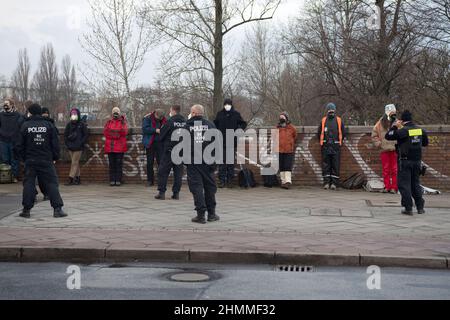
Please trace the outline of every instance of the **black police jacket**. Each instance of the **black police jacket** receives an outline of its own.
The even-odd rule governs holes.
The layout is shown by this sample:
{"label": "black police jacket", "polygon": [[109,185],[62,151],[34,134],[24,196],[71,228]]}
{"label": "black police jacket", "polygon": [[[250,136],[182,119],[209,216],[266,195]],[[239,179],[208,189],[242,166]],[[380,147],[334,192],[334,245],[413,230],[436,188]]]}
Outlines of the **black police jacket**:
{"label": "black police jacket", "polygon": [[171,151],[173,147],[177,144],[177,142],[171,141],[172,133],[176,130],[182,129],[184,128],[186,124],[186,120],[185,119],[182,115],[178,114],[170,118],[162,127],[158,138],[160,143],[163,145],[163,151]]}
{"label": "black police jacket", "polygon": [[50,162],[58,160],[60,157],[60,146],[56,127],[49,121],[40,116],[32,116],[26,121],[25,121],[20,130],[20,134],[18,136],[18,140],[14,150],[17,158],[25,162],[30,161],[46,161]]}
{"label": "black police jacket", "polygon": [[423,129],[411,122],[407,122],[403,128],[399,129],[394,125],[386,134],[385,139],[391,141],[397,141],[397,148],[399,155],[399,159],[404,160],[417,161],[421,161],[422,157],[422,147],[426,147],[429,144],[427,132]]}
{"label": "black police jacket", "polygon": [[[215,125],[211,122],[200,116],[196,116],[186,121],[185,129],[187,129],[190,135],[191,141],[190,148],[191,146],[191,154],[190,163],[184,163],[187,164],[195,164],[196,155],[200,159],[202,159],[202,164],[213,165],[215,164],[206,162],[203,156],[206,147],[214,141],[214,137],[210,140],[204,139],[207,131],[211,129],[216,129]],[[201,149],[195,146],[201,143]],[[200,151],[203,154],[199,154]]]}

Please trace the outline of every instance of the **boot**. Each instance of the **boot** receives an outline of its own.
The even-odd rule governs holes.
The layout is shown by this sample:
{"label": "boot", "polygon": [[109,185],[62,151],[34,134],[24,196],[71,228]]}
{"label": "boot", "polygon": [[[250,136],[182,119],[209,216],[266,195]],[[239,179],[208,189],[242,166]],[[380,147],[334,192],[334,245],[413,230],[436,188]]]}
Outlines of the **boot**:
{"label": "boot", "polygon": [[210,222],[219,221],[220,219],[220,217],[219,216],[215,214],[215,210],[208,210],[208,216],[207,221]]}
{"label": "boot", "polygon": [[421,209],[417,209],[419,215],[420,214],[425,214],[425,211],[422,207]]}
{"label": "boot", "polygon": [[69,176],[69,181],[64,185],[68,186],[72,186],[75,185],[74,180],[74,178],[70,177]]}
{"label": "boot", "polygon": [[289,189],[290,189],[290,188],[292,184],[292,172],[290,171],[286,171],[285,174],[286,184],[286,188]]}
{"label": "boot", "polygon": [[29,209],[23,208],[22,212],[18,215],[23,218],[28,218],[26,219],[30,218],[31,209]]}
{"label": "boot", "polygon": [[226,185],[227,184],[223,181],[220,181],[218,187],[220,188],[224,188]]}
{"label": "boot", "polygon": [[62,207],[58,207],[60,208],[55,208],[54,211],[54,215],[53,213],[54,218],[58,218],[67,217],[67,214],[63,211]]}
{"label": "boot", "polygon": [[205,224],[206,222],[205,216],[205,212],[204,211],[202,212],[197,212],[197,216],[191,219],[192,222],[196,223]]}
{"label": "boot", "polygon": [[173,193],[172,197],[170,198],[173,200],[179,200],[179,193]]}
{"label": "boot", "polygon": [[159,192],[155,197],[155,199],[160,200],[165,200],[165,193]]}
{"label": "boot", "polygon": [[81,180],[79,176],[77,176],[76,178],[75,176],[74,183],[76,185],[80,185],[81,184]]}
{"label": "boot", "polygon": [[404,208],[406,209],[402,209],[401,213],[405,215],[409,215],[412,216],[413,214],[413,213],[412,209],[408,209]]}

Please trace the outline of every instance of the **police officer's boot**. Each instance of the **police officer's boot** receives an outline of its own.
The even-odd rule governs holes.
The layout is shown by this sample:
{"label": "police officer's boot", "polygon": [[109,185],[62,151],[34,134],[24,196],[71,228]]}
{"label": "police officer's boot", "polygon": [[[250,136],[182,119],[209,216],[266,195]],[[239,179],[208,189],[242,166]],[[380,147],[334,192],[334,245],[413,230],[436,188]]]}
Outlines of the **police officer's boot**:
{"label": "police officer's boot", "polygon": [[172,197],[170,198],[174,200],[179,200],[179,193],[173,193]]}
{"label": "police officer's boot", "polygon": [[215,210],[213,208],[212,210],[208,210],[208,216],[207,221],[210,222],[219,221],[220,219],[220,217],[219,216],[215,214]]}
{"label": "police officer's boot", "polygon": [[405,215],[408,215],[412,216],[413,214],[413,213],[412,209],[410,209],[404,208],[406,209],[402,209],[401,213]]}
{"label": "police officer's boot", "polygon": [[25,218],[30,218],[30,215],[31,209],[29,209],[23,208],[22,212],[19,215],[20,217]]}
{"label": "police officer's boot", "polygon": [[54,215],[53,213],[54,218],[58,218],[67,217],[67,214],[63,211],[62,207],[58,207],[60,208],[55,208],[54,211]]}
{"label": "police officer's boot", "polygon": [[417,208],[418,214],[425,214],[425,210],[422,208],[418,209]]}
{"label": "police officer's boot", "polygon": [[165,200],[165,193],[159,192],[155,197],[155,199],[161,200]]}
{"label": "police officer's boot", "polygon": [[198,211],[197,214],[198,215],[190,220],[195,223],[205,224],[206,222],[205,215],[205,211]]}

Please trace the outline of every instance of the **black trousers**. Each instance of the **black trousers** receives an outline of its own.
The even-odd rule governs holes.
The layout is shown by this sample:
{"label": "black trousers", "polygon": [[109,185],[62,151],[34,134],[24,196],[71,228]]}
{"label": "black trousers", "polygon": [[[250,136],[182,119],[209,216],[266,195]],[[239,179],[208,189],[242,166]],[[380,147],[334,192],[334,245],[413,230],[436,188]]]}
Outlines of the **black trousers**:
{"label": "black trousers", "polygon": [[322,147],[322,168],[324,184],[325,185],[333,184],[337,186],[339,185],[340,173],[340,147],[336,145],[334,146],[326,146]]}
{"label": "black trousers", "polygon": [[279,153],[279,171],[282,172],[288,171],[292,171],[293,166],[294,154],[292,153]]}
{"label": "black trousers", "polygon": [[203,214],[206,210],[211,215],[215,213],[216,203],[215,195],[217,191],[217,188],[214,176],[214,168],[215,167],[203,164],[201,165],[187,165],[187,174],[189,189],[192,194],[194,199],[195,209],[199,214]]}
{"label": "black trousers", "polygon": [[[236,148],[232,149],[228,149],[224,148],[223,151],[223,164],[219,164],[218,176],[219,174],[219,180],[223,183],[232,183],[233,180],[235,175],[235,165],[234,163],[236,159]],[[232,164],[227,164],[227,161],[226,156],[227,152],[232,152],[234,161]]]}
{"label": "black trousers", "polygon": [[110,153],[108,154],[109,164],[109,170],[110,182],[122,182],[123,170],[123,163],[124,153]]}
{"label": "black trousers", "polygon": [[158,188],[159,192],[164,193],[166,192],[168,179],[170,172],[173,168],[173,173],[174,177],[173,186],[172,190],[174,194],[179,193],[182,185],[183,165],[177,165],[173,164],[171,157],[171,151],[165,151],[161,159],[160,163],[158,167]]}
{"label": "black trousers", "polygon": [[423,198],[423,190],[420,184],[420,179],[421,161],[417,161],[401,160],[400,163],[398,173],[398,185],[401,196],[401,202],[402,206],[408,210],[412,210],[413,206],[413,199],[414,199],[417,209],[422,210],[424,207],[425,202]]}
{"label": "black trousers", "polygon": [[64,204],[59,192],[58,177],[54,164],[52,162],[44,161],[27,161],[25,165],[25,172],[23,184],[23,199],[22,204],[25,209],[29,209],[33,208],[36,195],[36,177],[44,187],[45,192],[49,196],[51,205],[54,208],[58,208],[63,207]]}
{"label": "black trousers", "polygon": [[154,183],[154,165],[155,159],[159,170],[159,166],[161,157],[161,153],[162,153],[160,145],[158,143],[154,143],[150,148],[146,149],[147,165],[147,181],[153,183]]}

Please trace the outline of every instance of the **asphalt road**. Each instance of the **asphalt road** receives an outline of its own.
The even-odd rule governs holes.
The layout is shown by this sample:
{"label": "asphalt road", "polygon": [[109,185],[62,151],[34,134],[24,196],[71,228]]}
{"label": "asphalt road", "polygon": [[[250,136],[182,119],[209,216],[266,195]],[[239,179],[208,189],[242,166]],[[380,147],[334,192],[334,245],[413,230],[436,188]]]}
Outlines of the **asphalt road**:
{"label": "asphalt road", "polygon": [[[367,280],[370,276],[365,268],[319,268],[312,272],[275,271],[272,266],[225,266],[213,265],[131,264],[126,266],[112,267],[108,265],[98,265],[80,266],[80,289],[68,289],[66,281],[76,279],[73,275],[66,273],[69,264],[54,263],[48,264],[34,264],[0,263],[0,299],[149,299],[153,300],[162,299],[200,300],[204,299],[249,300],[271,299],[278,300],[307,299],[450,299],[450,272],[443,270],[432,270],[389,268],[381,269],[380,289],[368,290]],[[193,283],[174,282],[168,279],[167,274],[192,268],[212,274],[215,279],[210,281]],[[75,280],[68,283],[73,286],[77,284]]]}

